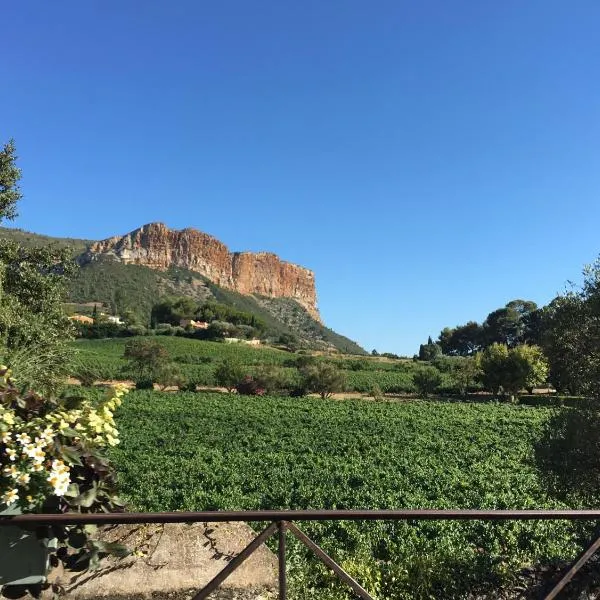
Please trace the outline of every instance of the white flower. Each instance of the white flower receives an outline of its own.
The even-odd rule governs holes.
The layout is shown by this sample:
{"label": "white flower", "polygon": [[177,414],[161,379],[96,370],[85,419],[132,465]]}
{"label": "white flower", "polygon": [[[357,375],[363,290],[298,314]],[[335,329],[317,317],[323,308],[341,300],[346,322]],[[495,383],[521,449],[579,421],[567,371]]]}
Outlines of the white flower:
{"label": "white flower", "polygon": [[52,469],[47,479],[53,488],[54,494],[58,496],[64,496],[70,484],[69,469],[61,460],[55,459],[52,463]]}
{"label": "white flower", "polygon": [[15,479],[17,478],[19,473],[17,467],[14,465],[9,465],[11,466],[7,466],[3,469],[3,473],[7,476],[9,476]]}
{"label": "white flower", "polygon": [[11,440],[11,434],[9,431],[5,431],[1,433],[0,441],[4,444],[8,444]]}
{"label": "white flower", "polygon": [[28,457],[32,459],[35,463],[41,463],[45,458],[45,453],[42,448],[42,447],[33,443],[31,443],[23,448],[23,454]]}
{"label": "white flower", "polygon": [[1,500],[8,506],[9,506],[17,501],[19,497],[18,494],[18,490],[16,489],[6,491],[1,497]]}
{"label": "white flower", "polygon": [[24,486],[30,483],[30,479],[31,479],[30,475],[27,473],[20,473],[16,478],[17,483],[20,485]]}
{"label": "white flower", "polygon": [[15,450],[11,448],[7,448],[6,451],[7,456],[8,456],[10,461],[14,462],[16,459],[16,452]]}
{"label": "white flower", "polygon": [[16,439],[20,444],[24,446],[31,443],[31,439],[27,434],[23,433],[19,433],[16,437]]}

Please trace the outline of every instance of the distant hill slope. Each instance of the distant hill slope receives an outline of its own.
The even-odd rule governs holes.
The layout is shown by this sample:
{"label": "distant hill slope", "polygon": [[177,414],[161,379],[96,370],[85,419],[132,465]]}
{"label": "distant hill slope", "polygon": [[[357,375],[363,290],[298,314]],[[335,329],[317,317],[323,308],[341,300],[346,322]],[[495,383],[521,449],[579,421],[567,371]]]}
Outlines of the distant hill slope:
{"label": "distant hill slope", "polygon": [[[331,330],[318,321],[298,302],[290,298],[269,298],[258,295],[246,295],[218,286],[199,273],[181,268],[172,268],[165,270],[156,270],[149,267],[124,263],[106,258],[87,263],[79,268],[72,280],[69,292],[70,300],[75,303],[101,302],[116,312],[131,310],[139,315],[144,322],[148,322],[152,306],[162,297],[171,295],[188,296],[200,301],[214,300],[254,314],[267,324],[269,335],[293,334],[310,347],[317,349],[334,348],[342,352],[352,354],[366,354],[363,348],[351,340]],[[10,239],[27,246],[37,246],[51,243],[72,248],[74,257],[82,254],[93,241],[71,238],[60,238],[45,236],[16,229],[0,228],[0,239]]]}
{"label": "distant hill slope", "polygon": [[63,247],[71,247],[75,255],[82,253],[94,241],[74,238],[64,238],[47,236],[26,231],[21,229],[13,228],[0,227],[0,239],[5,239],[15,241],[24,246],[34,247],[43,245],[54,244]]}

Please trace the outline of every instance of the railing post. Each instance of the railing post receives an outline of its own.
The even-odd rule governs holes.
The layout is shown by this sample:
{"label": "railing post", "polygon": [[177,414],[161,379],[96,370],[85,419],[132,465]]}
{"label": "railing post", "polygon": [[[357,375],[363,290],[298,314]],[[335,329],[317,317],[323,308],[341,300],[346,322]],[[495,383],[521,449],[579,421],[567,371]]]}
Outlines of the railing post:
{"label": "railing post", "polygon": [[279,562],[278,566],[279,584],[279,600],[287,600],[287,590],[286,567],[286,527],[287,523],[284,521],[279,521],[278,524],[279,533],[278,544],[278,554]]}

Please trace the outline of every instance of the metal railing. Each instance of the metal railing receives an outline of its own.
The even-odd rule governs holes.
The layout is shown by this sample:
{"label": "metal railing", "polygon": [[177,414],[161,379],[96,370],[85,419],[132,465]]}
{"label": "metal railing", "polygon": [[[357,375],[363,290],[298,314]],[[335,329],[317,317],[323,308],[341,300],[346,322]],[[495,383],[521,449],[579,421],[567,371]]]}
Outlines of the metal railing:
{"label": "metal railing", "polygon": [[[600,521],[600,510],[415,510],[281,510],[139,513],[59,514],[30,514],[0,517],[0,526],[68,525],[94,524],[101,525],[148,523],[236,522],[272,522],[234,558],[201,590],[195,595],[193,600],[204,600],[251,555],[266,541],[274,535],[278,534],[279,600],[287,600],[286,561],[286,532],[290,532],[309,549],[363,600],[374,600],[372,596],[321,548],[298,528],[295,522],[304,521],[356,520],[365,521],[459,520],[480,520],[491,521],[514,520],[577,520]],[[600,529],[593,542],[583,551],[549,591],[542,596],[543,600],[554,600],[577,573],[600,548]]]}

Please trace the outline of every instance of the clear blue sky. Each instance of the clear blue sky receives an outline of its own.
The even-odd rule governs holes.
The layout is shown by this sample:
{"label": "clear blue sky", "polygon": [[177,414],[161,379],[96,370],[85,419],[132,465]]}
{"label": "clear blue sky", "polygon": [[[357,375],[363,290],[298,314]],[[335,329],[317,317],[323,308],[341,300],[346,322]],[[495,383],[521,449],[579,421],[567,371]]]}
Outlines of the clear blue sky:
{"label": "clear blue sky", "polygon": [[3,6],[3,58],[0,62],[0,142],[14,136],[19,150],[24,197],[15,226],[42,233],[100,239],[159,219],[175,229],[192,225],[221,239],[234,250],[268,250],[315,270],[323,321],[370,349],[412,354],[430,333],[435,338],[442,327],[479,319],[511,299],[520,297],[546,303],[600,253],[600,3],[596,0],[514,0],[358,1],[354,0],[156,1],[29,0]]}

